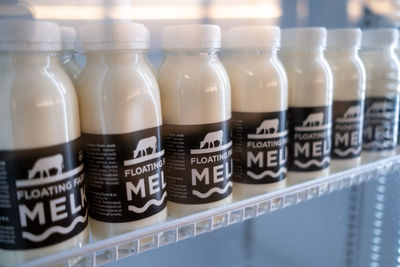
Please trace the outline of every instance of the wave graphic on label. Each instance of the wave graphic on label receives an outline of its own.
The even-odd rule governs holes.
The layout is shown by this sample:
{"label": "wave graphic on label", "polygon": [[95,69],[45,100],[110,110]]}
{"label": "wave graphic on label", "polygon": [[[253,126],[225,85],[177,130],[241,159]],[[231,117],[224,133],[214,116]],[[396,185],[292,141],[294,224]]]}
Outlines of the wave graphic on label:
{"label": "wave graphic on label", "polygon": [[371,141],[373,142],[365,143],[364,141],[363,146],[363,148],[370,148],[372,147],[385,148],[394,146],[394,143],[391,141],[386,141],[382,142],[376,141]]}
{"label": "wave graphic on label", "polygon": [[343,157],[349,155],[351,153],[355,155],[360,153],[362,148],[360,145],[357,149],[351,148],[349,148],[343,151],[337,148],[334,149],[334,152],[340,156]]}
{"label": "wave graphic on label", "polygon": [[279,120],[277,119],[272,119],[268,120],[265,120],[261,123],[259,127],[256,128],[256,134],[249,134],[247,135],[249,139],[266,139],[277,138],[282,137],[287,135],[287,131],[279,132],[278,131]]}
{"label": "wave graphic on label", "polygon": [[211,189],[207,192],[206,193],[202,193],[196,190],[194,190],[192,191],[193,195],[195,195],[200,198],[204,198],[203,199],[208,197],[212,194],[216,192],[222,195],[223,194],[227,192],[230,187],[232,187],[232,182],[228,182],[223,189],[219,188],[220,187],[215,187]]}
{"label": "wave graphic on label", "polygon": [[322,167],[325,163],[330,162],[330,158],[329,157],[325,157],[322,161],[312,160],[309,161],[304,163],[297,160],[294,160],[294,164],[301,168],[307,168],[312,165],[315,165],[319,167]]}
{"label": "wave graphic on label", "polygon": [[246,174],[252,178],[256,180],[259,180],[263,178],[268,175],[275,178],[279,176],[282,173],[286,173],[287,171],[288,170],[284,167],[283,167],[276,172],[277,173],[267,170],[265,171],[260,174],[256,174],[250,171],[247,171]]}
{"label": "wave graphic on label", "polygon": [[40,242],[46,239],[51,235],[55,233],[66,234],[72,231],[78,223],[86,223],[88,213],[87,210],[85,216],[80,216],[76,217],[73,221],[68,227],[56,226],[51,227],[41,234],[40,235],[36,235],[32,233],[24,231],[22,233],[22,237],[29,240],[33,242]]}
{"label": "wave graphic on label", "polygon": [[204,138],[200,143],[200,148],[198,149],[191,149],[191,154],[196,154],[211,153],[221,151],[229,148],[232,144],[231,140],[228,144],[222,145],[223,141],[223,130],[218,130],[220,131],[211,132],[207,133]]}
{"label": "wave graphic on label", "polygon": [[167,191],[166,193],[165,191],[161,199],[160,200],[152,199],[147,202],[143,207],[137,207],[133,205],[129,205],[128,208],[129,210],[134,212],[137,213],[143,213],[152,205],[158,206],[162,205],[167,195]]}

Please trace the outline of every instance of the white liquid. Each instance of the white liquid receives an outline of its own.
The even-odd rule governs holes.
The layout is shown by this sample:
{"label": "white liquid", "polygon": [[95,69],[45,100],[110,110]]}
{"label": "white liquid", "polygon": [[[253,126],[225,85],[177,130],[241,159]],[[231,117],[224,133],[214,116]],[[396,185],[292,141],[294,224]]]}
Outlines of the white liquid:
{"label": "white liquid", "polygon": [[[264,51],[261,53],[254,52],[231,52],[229,62],[226,67],[230,80],[232,91],[232,111],[241,112],[273,112],[286,111],[288,107],[288,101],[287,80],[286,75],[281,64],[277,58],[275,52],[269,51]],[[233,188],[233,196],[235,200],[246,198],[259,194],[271,191],[284,187],[286,184],[285,179],[279,182],[268,184],[248,184],[235,182]]]}
{"label": "white liquid", "polygon": [[[351,50],[352,49],[332,49],[325,52],[326,58],[331,68],[333,79],[333,97],[334,101],[351,101],[364,100],[365,96],[365,71],[362,63],[355,49]],[[357,167],[361,161],[361,155],[360,157],[349,159],[331,159],[330,171],[333,172],[339,171],[344,169]]]}
{"label": "white liquid", "polygon": [[[48,56],[44,53],[29,53],[19,52],[13,55],[0,52],[0,150],[31,149],[66,143],[76,139],[80,136],[79,113],[77,97],[71,81],[59,65],[57,55]],[[36,249],[16,250],[0,250],[1,266],[14,266],[35,258],[53,254],[74,247],[79,247],[88,242],[88,228],[74,237],[55,245]]]}
{"label": "white liquid", "polygon": [[[133,132],[162,125],[161,104],[157,83],[150,69],[145,63],[142,53],[123,51],[110,52],[91,52],[87,54],[87,64],[82,73],[78,86],[79,103],[81,110],[81,122],[82,132],[93,134],[120,134]],[[147,218],[135,221],[123,223],[116,223],[102,222],[90,218],[91,233],[94,239],[102,239],[165,221],[167,216],[167,208],[160,212]]]}
{"label": "white liquid", "polygon": [[[311,50],[307,52],[299,51],[294,51],[290,49],[281,50],[280,58],[286,71],[288,79],[289,97],[289,107],[309,107],[328,106],[332,104],[332,75],[328,64],[322,55],[322,51]],[[287,177],[288,183],[292,184],[313,178],[324,176],[329,174],[329,167],[322,170],[306,172],[298,172],[288,171]]]}
{"label": "white liquid", "polygon": [[76,88],[77,84],[81,70],[80,66],[77,63],[75,59],[74,52],[72,51],[66,51],[61,53],[60,58],[60,63],[62,67],[66,72],[73,83],[75,83],[74,84]]}
{"label": "white liquid", "polygon": [[[183,125],[197,125],[213,123],[229,120],[231,117],[231,96],[229,80],[224,68],[216,55],[202,54],[196,52],[173,55],[167,55],[166,60],[162,66],[159,75],[159,82],[162,102],[163,120],[164,124]],[[168,212],[171,217],[181,217],[196,212],[209,209],[230,203],[231,199],[231,195],[224,199],[210,203],[204,204],[181,204],[168,201]]]}
{"label": "white liquid", "polygon": [[[397,58],[392,50],[361,50],[360,55],[366,71],[366,87],[365,96],[366,98],[373,97],[394,97],[399,95],[400,75],[400,66]],[[369,162],[378,159],[395,155],[397,150],[393,149],[390,150],[376,151],[362,151],[362,161]],[[398,125],[399,107],[398,104],[395,108],[396,126]],[[397,127],[396,127],[395,133],[397,141]]]}

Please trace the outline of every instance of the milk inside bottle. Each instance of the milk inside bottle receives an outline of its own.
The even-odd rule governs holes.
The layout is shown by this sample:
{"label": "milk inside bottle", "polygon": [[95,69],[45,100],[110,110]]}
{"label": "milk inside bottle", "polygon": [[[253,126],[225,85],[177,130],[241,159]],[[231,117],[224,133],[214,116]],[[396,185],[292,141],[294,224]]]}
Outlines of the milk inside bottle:
{"label": "milk inside bottle", "polygon": [[363,139],[363,160],[367,161],[382,158],[382,156],[387,156],[394,155],[397,142],[399,105],[399,87],[400,75],[399,62],[394,53],[394,49],[398,36],[397,30],[393,29],[374,29],[363,31],[362,42],[362,48],[360,52],[360,56],[364,64],[366,72],[366,82],[365,101]]}
{"label": "milk inside bottle", "polygon": [[76,43],[77,42],[76,37],[76,32],[74,28],[70,27],[60,27],[61,31],[62,49],[60,56],[60,61],[61,65],[75,85],[76,86],[81,71],[80,67],[76,61],[75,56],[77,52]]}
{"label": "milk inside bottle", "polygon": [[232,92],[232,125],[234,172],[233,179],[234,183],[233,190],[233,199],[241,199],[270,191],[285,186],[286,168],[288,153],[288,132],[286,118],[288,103],[287,80],[286,75],[277,56],[277,49],[280,43],[280,28],[270,26],[246,26],[233,28],[228,31],[228,39],[230,51],[229,64],[226,68],[229,76]]}
{"label": "milk inside bottle", "polygon": [[333,104],[332,133],[331,172],[338,170],[355,167],[360,164],[362,145],[362,132],[364,108],[365,88],[365,70],[361,61],[358,55],[358,50],[361,43],[361,30],[357,28],[351,29],[336,29],[328,30],[327,47],[325,54],[327,60],[331,68],[333,77]]}
{"label": "milk inside bottle", "polygon": [[84,135],[86,157],[89,200],[91,204],[89,209],[91,233],[94,239],[101,239],[161,222],[166,219],[166,183],[164,177],[164,149],[162,144],[160,128],[162,124],[161,106],[159,92],[156,80],[145,59],[144,52],[148,47],[146,28],[141,24],[123,22],[111,24],[95,24],[82,26],[80,30],[82,46],[87,56],[87,64],[81,75],[78,88],[79,102],[81,109],[81,124]]}
{"label": "milk inside bottle", "polygon": [[331,126],[332,116],[331,112],[332,100],[332,75],[329,66],[324,57],[323,52],[326,41],[326,30],[323,28],[295,28],[295,29],[282,30],[281,59],[286,71],[288,79],[289,97],[289,108],[288,112],[289,128],[289,150],[288,173],[288,182],[293,183],[307,179],[327,175],[329,171],[331,144]]}
{"label": "milk inside bottle", "polygon": [[220,28],[215,25],[182,25],[166,27],[163,32],[163,47],[167,56],[159,74],[159,82],[162,102],[164,126],[163,130],[167,164],[165,173],[168,186],[168,212],[171,217],[180,217],[195,212],[208,209],[226,204],[231,201],[233,164],[232,163],[232,144],[230,128],[231,110],[231,100],[229,79],[223,67],[218,58],[217,51],[220,47]]}
{"label": "milk inside bottle", "polygon": [[0,171],[0,266],[15,266],[34,258],[52,254],[68,249],[81,246],[88,241],[87,219],[88,217],[83,159],[83,150],[81,146],[78,103],[74,87],[58,61],[57,52],[61,50],[59,28],[57,24],[42,21],[0,20]]}

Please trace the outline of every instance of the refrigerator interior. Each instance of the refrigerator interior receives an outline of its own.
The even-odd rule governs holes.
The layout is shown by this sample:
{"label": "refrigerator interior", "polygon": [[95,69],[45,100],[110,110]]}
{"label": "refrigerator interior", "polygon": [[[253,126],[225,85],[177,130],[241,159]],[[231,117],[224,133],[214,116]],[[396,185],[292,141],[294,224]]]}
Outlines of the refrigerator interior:
{"label": "refrigerator interior", "polygon": [[[389,162],[387,168],[364,182],[344,187],[333,192],[250,219],[191,238],[109,263],[104,266],[287,266],[400,266],[400,212],[398,205],[400,198],[400,161],[398,156]],[[400,17],[400,1],[390,0],[255,0],[251,1],[239,0],[232,1],[224,0],[117,0],[68,0],[64,1],[46,0],[3,0],[0,4],[0,19],[29,18],[54,21],[62,25],[75,27],[96,21],[107,21],[130,20],[143,24],[150,30],[151,38],[149,58],[153,65],[158,69],[163,59],[160,36],[162,28],[167,25],[204,23],[219,24],[224,31],[234,26],[267,24],[280,26],[280,28],[318,26],[330,28],[357,27],[363,28],[397,26]],[[78,62],[82,67],[85,63],[85,59],[79,46]]]}

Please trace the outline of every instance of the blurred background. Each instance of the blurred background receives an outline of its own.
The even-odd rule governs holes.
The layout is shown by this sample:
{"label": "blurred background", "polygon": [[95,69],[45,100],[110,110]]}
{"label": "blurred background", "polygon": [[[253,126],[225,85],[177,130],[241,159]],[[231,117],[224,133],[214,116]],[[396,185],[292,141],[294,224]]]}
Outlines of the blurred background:
{"label": "blurred background", "polygon": [[[120,20],[131,20],[144,24],[151,32],[151,50],[149,54],[150,61],[157,67],[162,59],[160,36],[161,29],[166,25],[196,23],[209,23],[221,25],[222,30],[239,25],[254,25],[258,24],[277,25],[283,28],[309,26],[321,26],[329,28],[356,26],[363,28],[374,27],[397,26],[400,22],[400,0],[394,0],[66,0],[62,1],[52,0],[0,0],[0,18],[29,18],[55,21],[62,25],[75,27],[79,25],[101,20],[109,21]],[[77,58],[83,64],[83,58]]]}

